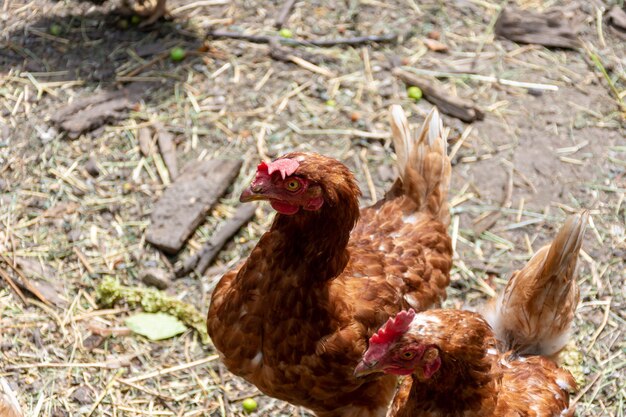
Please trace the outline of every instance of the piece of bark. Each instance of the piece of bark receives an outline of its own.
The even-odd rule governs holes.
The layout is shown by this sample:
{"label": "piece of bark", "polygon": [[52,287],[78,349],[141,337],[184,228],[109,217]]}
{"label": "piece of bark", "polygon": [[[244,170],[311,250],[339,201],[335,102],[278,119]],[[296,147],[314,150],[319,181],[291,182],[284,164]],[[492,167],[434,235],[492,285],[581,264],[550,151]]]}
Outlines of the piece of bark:
{"label": "piece of bark", "polygon": [[60,127],[67,132],[69,137],[76,138],[86,131],[92,130],[114,120],[123,118],[125,114],[123,111],[132,108],[134,103],[127,98],[119,98],[94,105],[87,109],[78,112],[60,123]]}
{"label": "piece of bark", "polygon": [[573,23],[568,19],[558,10],[554,10],[543,14],[527,11],[508,9],[504,8],[495,24],[495,33],[499,36],[503,37],[515,42],[526,44],[539,44],[547,47],[575,49],[580,46],[578,39],[578,29],[571,26]]}
{"label": "piece of bark", "polygon": [[437,84],[436,80],[430,77],[419,76],[399,68],[395,68],[391,71],[394,75],[410,86],[417,86],[422,90],[423,96],[426,100],[438,107],[439,111],[468,123],[484,119],[484,114],[480,108],[476,106],[469,100],[457,97],[452,95]]}
{"label": "piece of bark", "polygon": [[100,92],[90,96],[78,99],[58,111],[52,115],[51,120],[62,128],[67,133],[70,138],[76,138],[86,131],[95,129],[112,120],[120,119],[126,116],[126,110],[132,108],[138,103],[141,90],[140,85],[133,84],[121,90]]}
{"label": "piece of bark", "polygon": [[91,106],[122,97],[122,91],[103,91],[98,93],[74,100],[73,102],[63,107],[52,114],[51,119],[55,123],[59,124],[79,111]]}
{"label": "piece of bark", "polygon": [[152,154],[152,131],[147,127],[141,127],[138,132],[138,139],[140,150],[143,156],[147,157]]}
{"label": "piece of bark", "polygon": [[176,270],[176,276],[181,277],[193,270],[199,275],[203,274],[211,263],[231,237],[238,232],[241,227],[251,220],[254,215],[256,207],[251,204],[244,204],[238,208],[233,217],[231,218],[217,230],[199,252],[187,258],[179,269]]}
{"label": "piece of bark", "polygon": [[175,254],[181,249],[185,242],[203,220],[209,209],[226,190],[237,175],[242,163],[240,160],[210,160],[190,163],[173,184],[169,186],[155,205],[151,217],[151,222],[146,233],[146,240],[166,253]]}
{"label": "piece of bark", "polygon": [[176,148],[174,142],[174,136],[169,132],[165,128],[161,123],[157,122],[155,126],[157,134],[157,140],[160,152],[164,162],[168,170],[171,181],[175,179],[178,175],[176,152]]}

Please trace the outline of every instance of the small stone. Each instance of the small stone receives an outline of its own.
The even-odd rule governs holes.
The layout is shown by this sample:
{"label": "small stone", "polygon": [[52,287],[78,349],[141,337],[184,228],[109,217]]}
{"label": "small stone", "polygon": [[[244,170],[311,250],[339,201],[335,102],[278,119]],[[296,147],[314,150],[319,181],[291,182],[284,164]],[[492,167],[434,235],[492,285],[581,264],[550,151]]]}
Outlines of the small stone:
{"label": "small stone", "polygon": [[74,229],[70,231],[69,231],[67,235],[68,241],[71,242],[75,242],[81,239],[81,230],[79,229]]}
{"label": "small stone", "polygon": [[84,168],[92,177],[96,177],[100,175],[100,171],[97,165],[97,162],[93,156],[91,156],[85,164]]}
{"label": "small stone", "polygon": [[157,268],[150,268],[142,270],[139,274],[139,278],[147,285],[155,287],[161,290],[167,289],[170,286],[171,282],[170,274],[167,272]]}
{"label": "small stone", "polygon": [[83,340],[83,347],[89,351],[91,351],[97,348],[98,348],[104,343],[105,339],[103,336],[92,334]]}
{"label": "small stone", "polygon": [[9,190],[9,186],[6,180],[4,180],[0,178],[0,192],[8,192]]}
{"label": "small stone", "polygon": [[441,35],[439,31],[435,30],[433,30],[429,32],[427,36],[428,36],[428,38],[435,40],[440,40]]}
{"label": "small stone", "polygon": [[93,402],[93,394],[90,389],[84,386],[80,386],[70,395],[70,399],[82,405],[89,404]]}

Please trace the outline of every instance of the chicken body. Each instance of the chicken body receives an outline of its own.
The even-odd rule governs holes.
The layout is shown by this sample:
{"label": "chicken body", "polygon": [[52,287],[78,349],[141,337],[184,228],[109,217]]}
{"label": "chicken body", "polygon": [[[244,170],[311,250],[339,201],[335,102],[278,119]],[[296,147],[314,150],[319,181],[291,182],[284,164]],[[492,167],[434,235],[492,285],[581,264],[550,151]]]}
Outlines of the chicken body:
{"label": "chicken body", "polygon": [[537,417],[552,416],[563,417],[573,415],[574,410],[569,408],[569,392],[575,388],[576,384],[571,374],[557,365],[550,357],[566,345],[578,298],[575,269],[589,213],[584,212],[568,219],[551,244],[539,250],[522,270],[515,272],[503,293],[489,308],[487,316],[493,327],[479,314],[457,310],[434,310],[416,314],[412,311],[399,313],[394,319],[390,319],[370,340],[370,346],[356,370],[356,375],[368,375],[379,371],[399,375],[408,375],[399,388],[388,413],[388,417],[428,416],[498,417],[519,416]]}
{"label": "chicken body", "polygon": [[403,136],[408,130],[403,114],[396,108],[393,123],[405,123],[404,132],[394,131],[396,149],[399,155],[401,177],[386,197],[374,206],[359,211],[359,190],[352,173],[338,161],[316,154],[292,153],[278,159],[274,164],[298,167],[292,172],[269,172],[261,164],[249,193],[257,193],[262,187],[257,180],[261,177],[291,187],[295,178],[304,183],[311,198],[298,206],[291,200],[279,201],[276,196],[269,198],[273,207],[279,211],[270,230],[264,234],[243,265],[223,277],[213,293],[208,319],[209,333],[227,368],[255,385],[266,394],[310,409],[320,416],[384,416],[396,386],[396,377],[380,375],[367,379],[355,378],[354,368],[367,347],[367,339],[387,318],[404,308],[425,309],[444,300],[451,264],[452,251],[447,229],[447,194],[450,166],[440,120],[436,112],[430,114],[421,132],[413,139]]}
{"label": "chicken body", "polygon": [[[440,350],[441,366],[435,375],[427,379],[415,374],[406,377],[401,384],[388,413],[389,417],[506,417],[510,416],[541,417],[564,417],[574,415],[569,409],[569,392],[577,386],[570,373],[558,367],[552,360],[539,356],[522,357],[513,352],[499,353],[493,331],[480,315],[471,312],[450,310],[433,310],[416,315],[416,322],[425,321],[427,325],[414,325],[415,331],[429,343],[436,344]],[[431,331],[432,337],[423,336]]]}

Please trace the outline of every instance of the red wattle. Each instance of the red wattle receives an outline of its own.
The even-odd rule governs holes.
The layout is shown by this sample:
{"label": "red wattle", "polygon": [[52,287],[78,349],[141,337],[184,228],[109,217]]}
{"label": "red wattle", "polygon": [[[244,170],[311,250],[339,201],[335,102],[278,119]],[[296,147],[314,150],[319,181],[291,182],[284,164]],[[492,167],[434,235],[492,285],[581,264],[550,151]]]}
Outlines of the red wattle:
{"label": "red wattle", "polygon": [[298,212],[299,210],[299,206],[290,204],[285,202],[273,199],[269,201],[273,209],[277,211],[279,213],[287,215],[292,215]]}

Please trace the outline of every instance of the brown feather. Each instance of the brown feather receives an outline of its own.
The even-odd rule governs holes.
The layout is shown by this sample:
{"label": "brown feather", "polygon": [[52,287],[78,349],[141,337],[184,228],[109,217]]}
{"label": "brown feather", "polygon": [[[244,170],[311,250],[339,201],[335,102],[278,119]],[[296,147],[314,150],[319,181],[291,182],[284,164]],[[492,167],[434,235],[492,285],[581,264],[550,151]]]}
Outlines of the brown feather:
{"label": "brown feather", "polygon": [[[438,304],[445,298],[445,289],[449,282],[452,252],[450,239],[444,224],[450,163],[445,153],[445,142],[440,131],[431,131],[427,128],[422,136],[431,138],[412,147],[421,152],[419,157],[412,151],[407,154],[409,164],[400,167],[403,179],[397,182],[390,193],[374,206],[359,210],[358,199],[360,193],[353,176],[342,163],[320,155],[295,153],[281,157],[297,159],[300,163],[296,174],[322,187],[325,202],[318,211],[301,211],[294,215],[277,214],[270,230],[264,234],[243,265],[223,277],[214,291],[208,317],[209,334],[229,370],[251,382],[268,395],[312,409],[318,416],[380,416],[385,414],[395,388],[396,378],[391,375],[357,379],[353,374],[355,366],[366,349],[368,338],[388,317],[409,306],[419,310]],[[441,129],[441,124],[436,113],[429,117],[435,129]],[[414,166],[421,156],[430,160],[419,169]],[[432,176],[423,169],[432,169],[441,172]],[[411,190],[433,190],[419,193]]]}
{"label": "brown feather", "polygon": [[588,218],[588,211],[571,216],[562,227],[552,243],[540,249],[528,262],[522,270],[514,272],[500,297],[489,305],[485,313],[499,340],[504,343],[506,348],[524,354],[554,355],[565,346],[579,298],[579,291],[576,281],[576,264]]}

